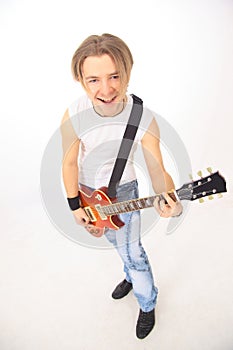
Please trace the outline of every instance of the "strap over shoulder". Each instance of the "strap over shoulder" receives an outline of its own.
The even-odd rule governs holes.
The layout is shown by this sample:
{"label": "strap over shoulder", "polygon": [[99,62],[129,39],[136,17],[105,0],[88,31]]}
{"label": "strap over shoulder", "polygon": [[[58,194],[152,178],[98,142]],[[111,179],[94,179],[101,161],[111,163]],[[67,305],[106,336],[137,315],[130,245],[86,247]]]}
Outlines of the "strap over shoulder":
{"label": "strap over shoulder", "polygon": [[133,94],[131,94],[131,95],[133,99],[134,103],[142,105],[143,103],[142,99],[137,96]]}
{"label": "strap over shoulder", "polygon": [[108,197],[112,198],[116,197],[116,191],[124,170],[131,149],[139,126],[142,115],[143,109],[143,101],[137,96],[132,94],[133,102],[132,110],[131,111],[125,131],[120,147],[117,158],[115,162],[112,174],[110,180],[108,188]]}

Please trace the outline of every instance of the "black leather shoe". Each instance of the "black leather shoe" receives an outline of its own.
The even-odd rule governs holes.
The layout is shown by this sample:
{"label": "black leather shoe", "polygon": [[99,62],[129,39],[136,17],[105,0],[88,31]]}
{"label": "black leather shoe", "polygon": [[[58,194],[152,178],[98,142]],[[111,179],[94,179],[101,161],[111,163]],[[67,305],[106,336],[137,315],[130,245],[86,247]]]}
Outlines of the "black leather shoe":
{"label": "black leather shoe", "polygon": [[140,311],[136,327],[136,334],[139,339],[143,339],[144,338],[150,333],[153,328],[155,324],[155,311],[154,309],[149,312],[143,312],[140,308]]}
{"label": "black leather shoe", "polygon": [[112,298],[115,299],[120,299],[124,297],[131,291],[133,287],[132,288],[132,283],[131,283],[124,279],[121,283],[119,283],[115,289],[112,294]]}

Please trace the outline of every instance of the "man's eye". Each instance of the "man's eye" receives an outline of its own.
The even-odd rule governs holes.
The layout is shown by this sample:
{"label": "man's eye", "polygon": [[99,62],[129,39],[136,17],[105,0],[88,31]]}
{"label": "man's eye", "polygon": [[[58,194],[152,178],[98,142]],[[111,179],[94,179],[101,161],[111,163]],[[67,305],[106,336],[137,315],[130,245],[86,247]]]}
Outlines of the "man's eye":
{"label": "man's eye", "polygon": [[119,75],[113,75],[111,78],[114,80],[119,78]]}
{"label": "man's eye", "polygon": [[87,81],[90,83],[96,83],[97,81],[97,79],[93,79],[91,80]]}

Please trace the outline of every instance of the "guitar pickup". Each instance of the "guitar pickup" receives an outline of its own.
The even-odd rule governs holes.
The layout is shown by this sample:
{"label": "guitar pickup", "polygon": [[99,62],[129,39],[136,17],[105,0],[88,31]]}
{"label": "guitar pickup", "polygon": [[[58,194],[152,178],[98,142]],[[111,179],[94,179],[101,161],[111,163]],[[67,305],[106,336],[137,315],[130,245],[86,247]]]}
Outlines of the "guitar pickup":
{"label": "guitar pickup", "polygon": [[98,221],[97,220],[94,214],[93,213],[92,209],[90,207],[86,207],[84,208],[83,208],[86,214],[89,218],[91,221],[92,222]]}
{"label": "guitar pickup", "polygon": [[107,220],[108,219],[104,212],[103,211],[101,205],[97,204],[98,205],[95,205],[96,210],[97,210],[99,215],[102,221],[103,220]]}

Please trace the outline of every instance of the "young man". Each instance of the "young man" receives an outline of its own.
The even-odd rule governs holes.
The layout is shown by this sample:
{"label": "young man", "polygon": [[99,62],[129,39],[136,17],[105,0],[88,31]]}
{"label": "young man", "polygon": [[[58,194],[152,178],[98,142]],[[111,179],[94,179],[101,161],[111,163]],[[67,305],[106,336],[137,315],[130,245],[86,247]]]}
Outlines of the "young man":
{"label": "young man", "polygon": [[[81,225],[88,231],[98,233],[101,229],[91,224],[87,215],[80,205],[79,194],[80,184],[84,184],[93,190],[102,186],[107,186],[109,181],[132,106],[132,97],[127,94],[127,88],[133,63],[133,59],[130,51],[126,44],[118,37],[108,34],[94,35],[87,38],[74,53],[72,61],[72,70],[74,78],[80,82],[86,93],[71,105],[66,111],[62,121],[61,132],[62,130],[64,156],[63,163],[63,179],[69,204],[77,224]],[[141,339],[146,337],[154,327],[155,321],[155,306],[158,291],[154,284],[151,268],[146,253],[141,244],[140,221],[140,211],[135,211],[130,213],[122,214],[121,218],[125,225],[118,230],[107,230],[105,236],[116,248],[124,264],[125,279],[117,285],[112,294],[113,299],[120,299],[127,295],[132,289],[138,301],[140,309],[136,329],[136,336]],[[172,178],[165,170],[159,144],[159,129],[153,114],[144,109],[140,125],[135,138],[135,144],[141,144],[153,187],[155,193],[164,193],[165,201],[156,199],[154,205],[160,216],[165,217],[177,216],[183,212],[180,202],[172,200],[166,192],[175,188]],[[117,189],[117,199],[120,201],[138,198],[138,187],[133,162],[133,155],[136,147],[133,147],[119,185]]]}

